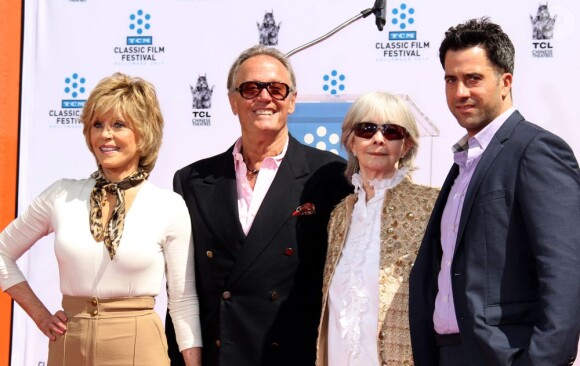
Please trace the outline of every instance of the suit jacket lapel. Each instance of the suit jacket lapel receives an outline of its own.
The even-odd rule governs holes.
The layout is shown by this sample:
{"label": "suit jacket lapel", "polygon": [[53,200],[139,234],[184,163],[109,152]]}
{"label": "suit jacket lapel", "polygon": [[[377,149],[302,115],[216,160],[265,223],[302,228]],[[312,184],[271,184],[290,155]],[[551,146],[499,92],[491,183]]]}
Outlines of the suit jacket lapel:
{"label": "suit jacket lapel", "polygon": [[424,260],[419,267],[427,273],[426,278],[429,281],[427,286],[429,303],[434,303],[437,289],[437,275],[440,269],[442,253],[441,240],[441,220],[444,208],[447,202],[450,191],[459,172],[459,168],[457,164],[453,164],[446,178],[436,201],[423,238],[421,252],[427,252],[424,255],[418,256],[418,260]]}
{"label": "suit jacket lapel", "polygon": [[291,218],[293,212],[299,204],[304,185],[299,178],[307,176],[310,172],[306,158],[299,142],[290,136],[289,146],[276,175],[259,209],[246,239],[227,281],[227,286],[231,287],[243,274],[254,261],[264,250],[268,246],[284,224]]}
{"label": "suit jacket lapel", "polygon": [[515,111],[503,124],[498,130],[483,153],[481,158],[470,181],[466,194],[462,210],[455,250],[456,252],[461,240],[465,227],[482,180],[495,159],[503,148],[505,143],[509,138],[515,127],[519,122],[523,120],[523,116],[519,112]]}
{"label": "suit jacket lapel", "polygon": [[453,164],[446,178],[442,187],[439,195],[435,203],[433,211],[427,231],[428,231],[432,234],[436,232],[438,234],[436,238],[440,238],[440,228],[441,218],[451,189],[459,173],[459,167],[457,164]]}
{"label": "suit jacket lapel", "polygon": [[[232,154],[233,146],[225,153],[216,166],[215,170],[216,174],[207,176],[202,180],[195,180],[195,189],[200,210],[207,216],[206,223],[211,227],[211,231],[219,238],[219,242],[229,246],[224,249],[228,250],[234,255],[238,252],[243,242],[245,236],[239,220],[237,201],[237,194],[235,170]],[[236,232],[232,236],[232,230]],[[232,238],[238,238],[235,242]]]}

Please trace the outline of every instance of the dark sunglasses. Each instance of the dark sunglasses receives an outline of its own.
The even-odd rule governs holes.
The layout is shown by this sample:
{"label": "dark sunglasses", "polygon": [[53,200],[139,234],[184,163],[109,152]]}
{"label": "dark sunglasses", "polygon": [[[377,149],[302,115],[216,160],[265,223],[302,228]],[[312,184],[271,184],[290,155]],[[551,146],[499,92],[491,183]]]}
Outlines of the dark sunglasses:
{"label": "dark sunglasses", "polygon": [[403,127],[395,124],[378,124],[370,122],[360,122],[355,125],[353,129],[355,136],[366,139],[371,139],[376,133],[379,129],[384,137],[388,140],[400,140],[405,138],[408,134],[407,130]]}
{"label": "dark sunglasses", "polygon": [[291,87],[286,84],[281,82],[268,82],[248,81],[240,84],[235,90],[239,92],[242,97],[246,99],[252,99],[258,96],[264,88],[265,88],[271,97],[277,100],[285,100],[291,91]]}

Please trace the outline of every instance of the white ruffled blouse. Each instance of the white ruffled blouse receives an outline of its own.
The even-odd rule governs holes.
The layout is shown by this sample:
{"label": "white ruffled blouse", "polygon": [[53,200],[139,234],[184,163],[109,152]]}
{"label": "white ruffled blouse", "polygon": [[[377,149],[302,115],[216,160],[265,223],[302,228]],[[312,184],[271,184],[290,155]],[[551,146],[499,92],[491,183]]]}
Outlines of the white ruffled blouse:
{"label": "white ruffled blouse", "polygon": [[357,173],[353,174],[352,180],[358,199],[353,210],[350,226],[342,252],[329,288],[328,306],[329,312],[328,343],[328,364],[334,366],[352,366],[356,365],[367,366],[379,365],[379,359],[376,340],[379,308],[379,274],[381,213],[386,192],[400,183],[408,172],[408,168],[401,168],[389,179],[372,180],[368,183],[374,188],[375,194],[367,203],[365,191],[362,186],[362,177]]}

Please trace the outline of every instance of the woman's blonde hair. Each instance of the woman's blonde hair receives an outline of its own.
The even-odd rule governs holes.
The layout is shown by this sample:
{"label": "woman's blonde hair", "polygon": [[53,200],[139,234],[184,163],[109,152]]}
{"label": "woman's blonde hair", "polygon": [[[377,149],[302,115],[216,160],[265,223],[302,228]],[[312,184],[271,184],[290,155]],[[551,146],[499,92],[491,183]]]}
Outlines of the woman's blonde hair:
{"label": "woman's blonde hair", "polygon": [[90,139],[90,131],[94,121],[99,119],[106,115],[111,114],[123,119],[136,134],[137,146],[139,154],[139,166],[150,173],[156,162],[162,140],[163,120],[154,85],[138,77],[133,77],[120,73],[115,73],[101,80],[91,92],[89,97],[85,104],[80,118],[83,125],[83,131],[89,151],[94,154]]}
{"label": "woman's blonde hair", "polygon": [[347,113],[342,125],[342,129],[341,142],[348,154],[348,158],[347,167],[345,173],[347,179],[350,179],[354,173],[358,172],[360,168],[358,160],[354,155],[351,149],[352,143],[355,137],[353,128],[356,124],[362,122],[371,122],[375,120],[385,123],[395,124],[403,127],[407,130],[408,135],[405,139],[405,143],[408,148],[408,152],[399,161],[399,168],[404,167],[408,167],[410,172],[416,169],[414,162],[417,154],[419,143],[419,133],[416,121],[413,115],[408,108],[405,101],[401,97],[385,92],[369,92],[361,96],[352,104]]}

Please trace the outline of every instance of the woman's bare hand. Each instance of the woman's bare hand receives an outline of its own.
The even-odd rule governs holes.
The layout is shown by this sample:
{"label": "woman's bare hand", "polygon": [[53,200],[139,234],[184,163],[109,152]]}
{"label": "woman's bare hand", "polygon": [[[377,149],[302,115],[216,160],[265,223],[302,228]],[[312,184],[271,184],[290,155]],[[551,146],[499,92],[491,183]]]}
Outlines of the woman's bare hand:
{"label": "woman's bare hand", "polygon": [[51,341],[56,341],[56,335],[62,336],[66,332],[67,328],[66,324],[68,320],[67,315],[62,310],[58,310],[53,316],[49,313],[38,321],[37,325],[41,332],[47,336]]}

